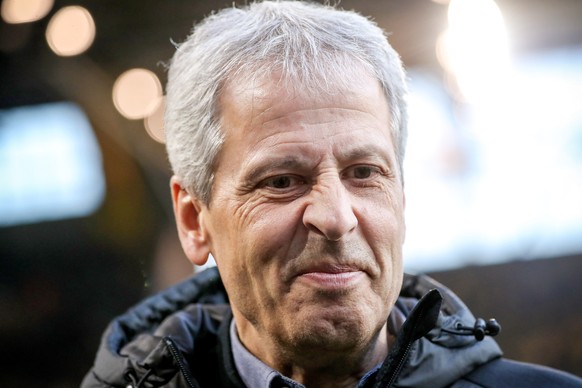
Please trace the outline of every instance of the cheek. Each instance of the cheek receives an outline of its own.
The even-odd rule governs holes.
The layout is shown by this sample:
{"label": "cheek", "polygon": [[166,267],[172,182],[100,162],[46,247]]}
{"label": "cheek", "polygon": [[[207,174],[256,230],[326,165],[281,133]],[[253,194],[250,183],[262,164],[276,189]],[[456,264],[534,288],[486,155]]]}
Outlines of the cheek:
{"label": "cheek", "polygon": [[232,283],[256,283],[262,287],[266,286],[270,279],[279,278],[275,272],[288,261],[289,254],[293,254],[293,248],[300,240],[297,235],[298,226],[301,222],[300,211],[292,204],[270,204],[248,201],[247,202],[224,207],[223,217],[216,218],[213,227],[213,238],[212,252],[222,273],[232,279]]}
{"label": "cheek", "polygon": [[[402,247],[404,239],[405,229],[402,206],[398,206],[398,202],[386,197],[373,201],[369,202],[367,206],[360,211],[360,226],[365,239],[372,250],[374,256],[380,272],[380,276],[374,286],[380,294],[387,296],[395,290],[397,295],[401,285],[403,268],[402,259]],[[389,297],[393,299],[393,295]]]}
{"label": "cheek", "polygon": [[249,216],[245,219],[244,233],[256,244],[254,247],[257,251],[268,253],[268,251],[289,245],[293,240],[298,228],[302,227],[302,215],[300,207],[297,203],[292,202],[284,204],[270,203],[259,204],[246,214]]}
{"label": "cheek", "polygon": [[403,238],[405,230],[403,207],[396,201],[386,197],[368,201],[364,206],[359,209],[360,216],[358,217],[360,226],[365,232],[369,239],[371,244],[382,246],[389,249],[393,249],[403,243]]}

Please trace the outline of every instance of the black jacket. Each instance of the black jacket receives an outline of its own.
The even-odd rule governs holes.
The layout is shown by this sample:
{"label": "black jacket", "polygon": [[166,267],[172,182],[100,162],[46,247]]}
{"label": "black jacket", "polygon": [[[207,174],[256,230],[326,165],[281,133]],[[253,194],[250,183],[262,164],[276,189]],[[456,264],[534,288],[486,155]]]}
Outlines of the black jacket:
{"label": "black jacket", "polygon": [[[93,367],[82,382],[82,387],[244,387],[232,359],[229,331],[232,316],[227,297],[217,270],[213,268],[196,275],[190,279],[144,301],[113,321],[106,330]],[[467,308],[452,292],[428,277],[405,275],[404,285],[392,315],[398,314],[407,320],[401,325],[395,344],[369,387],[582,387],[582,379],[552,369],[501,359],[501,350],[490,337],[478,342],[474,336],[464,336],[444,332],[455,329],[458,322],[470,326],[476,321]]]}

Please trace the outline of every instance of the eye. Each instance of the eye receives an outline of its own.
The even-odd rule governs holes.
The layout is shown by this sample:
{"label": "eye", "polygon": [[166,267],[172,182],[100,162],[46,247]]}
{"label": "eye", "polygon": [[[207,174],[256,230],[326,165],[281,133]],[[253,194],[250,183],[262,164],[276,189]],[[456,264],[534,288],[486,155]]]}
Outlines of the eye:
{"label": "eye", "polygon": [[304,180],[298,177],[290,175],[279,175],[281,176],[276,176],[268,178],[263,181],[261,186],[280,190],[287,189],[291,187],[303,184]]}
{"label": "eye", "polygon": [[366,166],[358,166],[353,169],[353,177],[357,179],[364,179],[368,178],[372,175],[373,171],[372,167]]}
{"label": "eye", "polygon": [[344,177],[348,179],[352,179],[363,180],[368,179],[379,173],[379,169],[375,167],[371,166],[363,165],[357,165],[359,166],[354,166],[348,169],[344,173]]}

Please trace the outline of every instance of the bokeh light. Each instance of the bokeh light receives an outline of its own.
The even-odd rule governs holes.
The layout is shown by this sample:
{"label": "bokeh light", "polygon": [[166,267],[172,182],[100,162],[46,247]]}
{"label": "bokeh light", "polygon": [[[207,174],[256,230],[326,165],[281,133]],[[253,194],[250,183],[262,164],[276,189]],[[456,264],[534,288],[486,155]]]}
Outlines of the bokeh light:
{"label": "bokeh light", "polygon": [[451,0],[448,9],[448,30],[442,33],[437,42],[437,57],[443,68],[455,75],[458,87],[466,99],[472,102],[488,98],[497,92],[499,85],[506,84],[510,76],[510,58],[508,38],[504,21],[500,9],[493,0]]}
{"label": "bokeh light", "polygon": [[160,104],[162,95],[162,89],[161,82],[155,74],[147,69],[137,68],[126,71],[120,75],[115,82],[113,89],[113,100],[116,108],[123,116],[129,119],[141,119],[153,114]]}
{"label": "bokeh light", "polygon": [[147,116],[144,120],[144,125],[147,132],[150,137],[156,141],[160,143],[165,143],[165,135],[163,119],[164,115],[165,105],[165,98],[161,97],[157,107],[153,113]]}
{"label": "bokeh light", "polygon": [[71,56],[80,54],[88,49],[95,39],[95,25],[92,17],[88,10],[79,6],[69,6],[61,9],[52,17],[47,27],[46,34],[47,41],[50,47],[57,55],[64,56]]}
{"label": "bokeh light", "polygon": [[2,18],[5,22],[14,24],[31,22],[39,20],[46,16],[53,6],[55,0],[3,0],[0,11]]}

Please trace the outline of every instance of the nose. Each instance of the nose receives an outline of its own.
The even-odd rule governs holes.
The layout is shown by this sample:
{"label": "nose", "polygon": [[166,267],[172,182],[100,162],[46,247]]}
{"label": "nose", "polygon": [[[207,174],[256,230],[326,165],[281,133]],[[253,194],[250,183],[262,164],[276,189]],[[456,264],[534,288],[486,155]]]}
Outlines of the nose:
{"label": "nose", "polygon": [[338,177],[335,181],[324,184],[318,184],[318,186],[313,188],[310,194],[309,202],[305,209],[303,216],[303,223],[309,229],[317,233],[322,235],[331,241],[338,241],[345,235],[357,227],[358,221],[353,209],[351,195]]}

